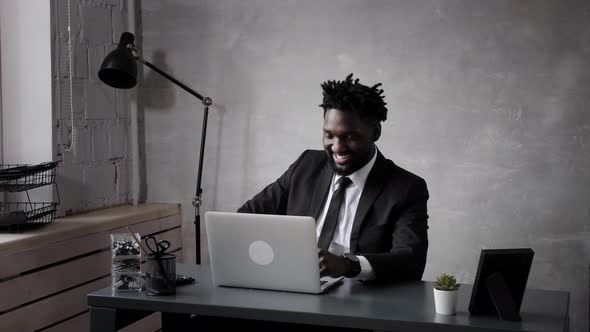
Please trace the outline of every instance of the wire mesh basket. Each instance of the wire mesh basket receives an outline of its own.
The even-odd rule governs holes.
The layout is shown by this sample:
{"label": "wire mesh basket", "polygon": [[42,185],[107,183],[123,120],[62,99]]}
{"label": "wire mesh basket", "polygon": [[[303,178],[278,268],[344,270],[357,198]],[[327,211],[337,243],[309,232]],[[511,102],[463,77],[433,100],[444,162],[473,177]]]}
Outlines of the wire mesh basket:
{"label": "wire mesh basket", "polygon": [[13,227],[37,225],[47,224],[53,222],[56,216],[58,202],[0,202],[0,227]]}
{"label": "wire mesh basket", "polygon": [[47,162],[35,165],[9,164],[0,164],[0,191],[9,192],[17,192],[24,191],[43,186],[55,183],[57,161],[53,162]]}

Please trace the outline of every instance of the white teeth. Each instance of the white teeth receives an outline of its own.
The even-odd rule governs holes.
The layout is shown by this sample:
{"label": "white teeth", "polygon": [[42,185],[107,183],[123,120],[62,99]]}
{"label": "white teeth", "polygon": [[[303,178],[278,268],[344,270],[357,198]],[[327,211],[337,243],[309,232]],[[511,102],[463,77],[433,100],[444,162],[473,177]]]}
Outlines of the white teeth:
{"label": "white teeth", "polygon": [[350,158],[350,155],[342,155],[334,154],[334,158],[339,162],[341,162],[345,161]]}

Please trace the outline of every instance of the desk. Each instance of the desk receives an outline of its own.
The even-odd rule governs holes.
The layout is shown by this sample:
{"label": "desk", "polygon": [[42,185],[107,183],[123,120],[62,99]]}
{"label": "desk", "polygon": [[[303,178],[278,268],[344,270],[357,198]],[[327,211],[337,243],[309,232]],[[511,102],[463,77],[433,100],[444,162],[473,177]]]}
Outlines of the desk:
{"label": "desk", "polygon": [[154,312],[162,312],[163,331],[174,323],[180,323],[192,314],[298,323],[390,331],[422,331],[426,330],[451,331],[568,331],[569,293],[560,291],[526,290],[521,310],[522,322],[506,322],[494,317],[470,317],[467,309],[471,291],[471,285],[462,285],[459,293],[458,314],[453,316],[436,315],[431,282],[412,282],[389,285],[365,285],[353,280],[346,280],[340,285],[321,295],[305,294],[260,290],[220,287],[212,285],[209,267],[179,264],[177,269],[179,273],[193,276],[199,280],[196,284],[179,287],[175,296],[149,296],[144,293],[113,293],[109,287],[87,295],[90,308],[91,332],[115,331],[129,322]]}

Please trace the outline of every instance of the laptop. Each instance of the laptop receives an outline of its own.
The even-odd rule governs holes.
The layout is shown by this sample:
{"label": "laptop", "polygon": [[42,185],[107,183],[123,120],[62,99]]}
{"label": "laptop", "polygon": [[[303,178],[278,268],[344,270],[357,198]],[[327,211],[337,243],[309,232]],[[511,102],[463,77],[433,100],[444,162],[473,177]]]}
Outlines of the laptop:
{"label": "laptop", "polygon": [[313,217],[235,213],[207,211],[205,215],[206,229],[213,281],[215,285],[224,286],[262,289],[320,294],[336,284],[343,278],[320,277],[317,248],[316,223]]}

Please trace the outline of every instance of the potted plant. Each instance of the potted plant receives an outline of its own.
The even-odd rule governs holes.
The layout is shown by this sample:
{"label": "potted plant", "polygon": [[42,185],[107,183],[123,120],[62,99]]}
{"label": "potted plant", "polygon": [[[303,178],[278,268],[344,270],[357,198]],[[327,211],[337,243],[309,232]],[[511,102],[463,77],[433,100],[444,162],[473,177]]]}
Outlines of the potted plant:
{"label": "potted plant", "polygon": [[435,308],[437,313],[445,315],[452,315],[456,313],[457,301],[458,296],[457,295],[460,284],[457,284],[455,277],[448,274],[444,273],[437,277],[434,287]]}

